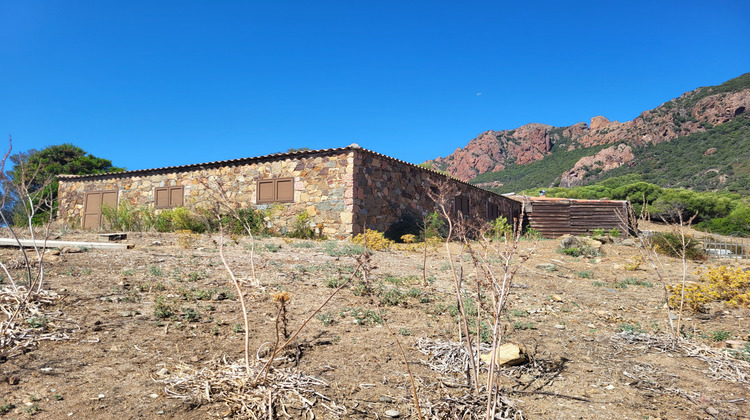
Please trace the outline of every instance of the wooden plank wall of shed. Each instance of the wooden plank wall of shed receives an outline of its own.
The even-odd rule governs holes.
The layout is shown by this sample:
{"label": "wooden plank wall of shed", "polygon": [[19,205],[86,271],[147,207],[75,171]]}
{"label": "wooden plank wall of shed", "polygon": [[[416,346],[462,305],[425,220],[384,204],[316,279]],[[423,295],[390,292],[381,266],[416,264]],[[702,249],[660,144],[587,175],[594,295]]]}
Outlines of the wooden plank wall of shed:
{"label": "wooden plank wall of shed", "polygon": [[570,233],[577,235],[588,234],[594,229],[603,229],[606,231],[613,229],[619,229],[622,234],[627,234],[627,229],[623,221],[627,216],[624,203],[594,202],[573,201],[570,206]]}
{"label": "wooden plank wall of shed", "polygon": [[547,238],[556,238],[566,234],[580,235],[589,234],[595,229],[599,228],[609,230],[616,228],[623,234],[627,234],[627,227],[621,220],[620,215],[626,215],[625,203],[605,202],[592,202],[560,200],[558,201],[537,201],[532,203],[528,218],[531,228],[536,230],[543,236]]}
{"label": "wooden plank wall of shed", "polygon": [[556,201],[554,202],[533,202],[528,213],[528,217],[531,228],[537,230],[540,234],[546,238],[555,238],[570,233],[570,201]]}

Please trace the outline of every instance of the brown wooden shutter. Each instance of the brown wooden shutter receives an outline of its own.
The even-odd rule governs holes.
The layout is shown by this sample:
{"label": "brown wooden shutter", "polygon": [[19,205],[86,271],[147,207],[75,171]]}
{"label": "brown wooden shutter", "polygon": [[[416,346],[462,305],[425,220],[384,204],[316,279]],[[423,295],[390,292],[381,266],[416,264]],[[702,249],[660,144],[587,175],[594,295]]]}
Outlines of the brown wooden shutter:
{"label": "brown wooden shutter", "polygon": [[177,187],[170,187],[169,192],[169,201],[170,207],[178,207],[183,206],[184,202],[184,188],[182,185]]}
{"label": "brown wooden shutter", "polygon": [[169,199],[169,189],[165,187],[155,188],[155,208],[168,208],[170,200]]}
{"label": "brown wooden shutter", "polygon": [[257,198],[256,203],[261,204],[277,202],[294,202],[294,178],[280,178],[278,179],[259,180],[257,184]]}
{"label": "brown wooden shutter", "polygon": [[173,186],[171,187],[159,187],[155,188],[155,208],[170,208],[184,206],[184,186]]}
{"label": "brown wooden shutter", "polygon": [[262,180],[258,181],[257,190],[257,204],[270,203],[274,202],[275,194],[274,187],[275,183],[274,180]]}
{"label": "brown wooden shutter", "polygon": [[293,179],[277,179],[276,182],[276,202],[294,202],[294,183]]}

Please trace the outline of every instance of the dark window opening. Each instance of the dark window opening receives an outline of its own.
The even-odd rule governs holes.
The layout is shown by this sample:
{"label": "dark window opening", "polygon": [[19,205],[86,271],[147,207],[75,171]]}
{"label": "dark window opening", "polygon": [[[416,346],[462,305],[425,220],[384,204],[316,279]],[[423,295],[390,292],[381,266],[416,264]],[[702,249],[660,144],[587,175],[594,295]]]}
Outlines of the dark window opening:
{"label": "dark window opening", "polygon": [[470,213],[470,202],[469,197],[463,196],[455,196],[454,211],[457,215],[461,215],[465,217],[468,217]]}
{"label": "dark window opening", "polygon": [[489,221],[493,221],[499,217],[500,215],[500,210],[498,205],[497,204],[488,202],[487,205],[487,218]]}

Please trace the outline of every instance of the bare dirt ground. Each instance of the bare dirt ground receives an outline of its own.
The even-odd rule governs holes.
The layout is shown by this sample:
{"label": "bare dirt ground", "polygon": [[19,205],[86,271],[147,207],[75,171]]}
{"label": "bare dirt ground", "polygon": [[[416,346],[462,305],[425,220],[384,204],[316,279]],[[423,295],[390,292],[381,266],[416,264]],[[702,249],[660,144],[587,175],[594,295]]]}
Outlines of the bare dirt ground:
{"label": "bare dirt ground", "polygon": [[[238,416],[224,402],[206,402],[204,390],[190,397],[174,387],[175,380],[194,370],[213,369],[225,360],[243,363],[243,337],[239,304],[212,237],[205,235],[187,249],[179,245],[178,234],[130,234],[127,241],[136,247],[125,251],[88,250],[61,254],[61,260],[47,262],[45,288],[58,293],[61,299],[46,309],[47,324],[38,330],[64,332],[65,340],[43,340],[23,353],[0,361],[0,410],[2,418],[158,418],[199,419]],[[705,358],[690,356],[685,350],[665,348],[659,339],[668,330],[663,288],[652,270],[627,271],[623,268],[638,251],[636,247],[605,243],[603,257],[569,257],[556,252],[558,240],[542,240],[516,277],[505,324],[506,340],[526,345],[533,362],[501,369],[500,381],[507,399],[526,419],[659,419],[750,418],[750,385],[735,380],[743,375],[750,381],[750,371],[722,372]],[[294,349],[275,365],[322,380],[313,389],[328,398],[306,396],[317,418],[386,418],[387,410],[397,410],[402,418],[417,418],[407,371],[394,337],[402,344],[415,379],[423,409],[441,402],[458,407],[470,403],[463,373],[438,372],[426,364],[431,355],[420,353],[417,342],[458,341],[453,281],[443,249],[430,254],[426,268],[431,284],[422,287],[422,254],[404,251],[375,252],[372,258],[375,295],[362,296],[356,287],[344,287],[300,333]],[[257,241],[256,267],[262,288],[246,287],[253,363],[264,357],[275,338],[276,307],[271,293],[288,291],[288,328],[293,332],[330,295],[339,276],[347,279],[357,262],[347,252],[348,242],[291,240],[280,238],[263,238]],[[750,310],[713,304],[705,315],[686,312],[684,322],[690,350],[700,345],[719,350],[723,344],[712,339],[726,330],[731,338],[747,340],[750,333]],[[248,240],[244,238],[227,245],[228,260],[241,278],[250,275]],[[665,258],[668,277],[677,282],[681,272],[680,260]],[[59,239],[96,241],[94,233],[71,232]],[[0,249],[3,262],[18,258],[18,249]],[[748,260],[712,261],[706,263],[748,267]],[[290,402],[285,408],[292,419],[305,415]],[[377,320],[381,309],[394,336]],[[475,273],[466,261],[467,284],[472,284]],[[699,263],[690,263],[689,270],[694,281]],[[522,241],[522,254],[535,243]],[[276,409],[277,418],[286,418],[284,410]],[[625,335],[622,330],[647,333]]]}

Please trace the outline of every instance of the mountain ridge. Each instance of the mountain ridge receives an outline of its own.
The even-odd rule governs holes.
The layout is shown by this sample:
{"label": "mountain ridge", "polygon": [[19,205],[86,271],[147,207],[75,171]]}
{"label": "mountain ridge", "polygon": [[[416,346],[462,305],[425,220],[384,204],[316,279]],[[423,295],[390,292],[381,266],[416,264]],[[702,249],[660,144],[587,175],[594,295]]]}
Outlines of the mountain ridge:
{"label": "mountain ridge", "polygon": [[[624,165],[632,164],[636,149],[658,144],[712,129],[750,111],[750,72],[719,85],[695,88],[651,110],[644,111],[638,117],[626,122],[611,121],[602,116],[594,116],[587,125],[584,121],[563,128],[540,123],[530,123],[511,130],[488,130],[471,140],[465,147],[456,149],[451,155],[427,161],[423,165],[445,172],[462,180],[471,181],[484,174],[503,171],[509,168],[541,161],[552,154],[567,151],[590,149],[591,154],[585,154],[561,173],[557,174],[560,186],[582,185],[598,174],[616,169]],[[492,188],[499,185],[480,181],[484,176],[477,180],[481,186]]]}

